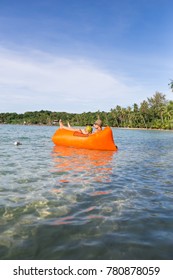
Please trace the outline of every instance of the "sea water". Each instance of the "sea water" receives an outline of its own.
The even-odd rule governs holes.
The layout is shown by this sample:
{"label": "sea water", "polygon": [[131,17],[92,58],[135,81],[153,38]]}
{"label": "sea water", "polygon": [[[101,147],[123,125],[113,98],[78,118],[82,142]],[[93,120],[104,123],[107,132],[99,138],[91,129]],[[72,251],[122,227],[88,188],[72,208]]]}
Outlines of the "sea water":
{"label": "sea water", "polygon": [[[114,139],[119,148],[118,152],[94,151],[55,146],[50,139],[57,127],[36,126],[0,125],[0,259],[59,259],[63,260],[70,259],[133,259],[173,259],[173,131],[160,131],[117,129],[113,129]],[[19,141],[23,145],[15,146],[14,141]]]}

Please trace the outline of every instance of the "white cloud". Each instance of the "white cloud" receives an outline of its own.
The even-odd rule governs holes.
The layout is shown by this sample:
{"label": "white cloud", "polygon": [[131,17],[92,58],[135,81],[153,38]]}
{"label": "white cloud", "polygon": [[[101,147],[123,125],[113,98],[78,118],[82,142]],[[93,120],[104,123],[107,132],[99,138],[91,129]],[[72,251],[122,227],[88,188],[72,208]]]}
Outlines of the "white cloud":
{"label": "white cloud", "polygon": [[0,52],[0,95],[2,108],[0,108],[1,112],[13,111],[20,112],[45,109],[49,110],[73,112],[93,111],[102,110],[108,111],[113,108],[118,104],[123,106],[130,105],[137,101],[141,100],[142,89],[130,80],[131,87],[126,85],[126,81],[129,85],[129,80],[125,80],[121,78],[114,76],[105,70],[99,68],[95,65],[88,61],[83,59],[72,59],[60,57],[41,52],[19,53],[1,49]]}

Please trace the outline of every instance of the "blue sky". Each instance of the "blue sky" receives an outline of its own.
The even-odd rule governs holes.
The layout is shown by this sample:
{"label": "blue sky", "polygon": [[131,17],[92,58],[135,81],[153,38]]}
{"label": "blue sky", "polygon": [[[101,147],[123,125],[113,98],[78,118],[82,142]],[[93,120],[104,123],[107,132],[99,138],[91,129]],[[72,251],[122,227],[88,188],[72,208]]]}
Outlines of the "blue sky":
{"label": "blue sky", "polygon": [[44,110],[74,112],[101,111],[108,111],[118,105],[125,107],[141,102],[151,96],[157,91],[164,93],[168,99],[173,99],[173,95],[168,86],[169,81],[173,78],[173,37],[172,33],[173,23],[172,13],[173,9],[173,0],[32,0],[28,1],[20,0],[0,0],[0,112],[16,112],[20,113],[28,111]]}

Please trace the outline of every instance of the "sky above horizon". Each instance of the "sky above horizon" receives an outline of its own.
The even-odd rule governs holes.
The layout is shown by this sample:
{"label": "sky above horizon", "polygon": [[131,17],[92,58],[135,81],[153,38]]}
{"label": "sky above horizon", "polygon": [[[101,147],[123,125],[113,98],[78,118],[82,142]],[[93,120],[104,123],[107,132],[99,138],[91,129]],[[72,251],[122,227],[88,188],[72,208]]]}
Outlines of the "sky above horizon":
{"label": "sky above horizon", "polygon": [[135,103],[139,103],[154,95],[157,91],[165,94],[168,100],[173,100],[173,94],[168,85],[173,76],[173,37],[172,33],[173,23],[172,13],[173,9],[173,0],[167,0],[32,0],[28,1],[18,0],[0,0],[0,112],[13,112],[22,113],[28,111],[35,111],[44,110],[73,112],[78,113],[91,111],[109,111],[119,105],[123,107],[131,106]]}

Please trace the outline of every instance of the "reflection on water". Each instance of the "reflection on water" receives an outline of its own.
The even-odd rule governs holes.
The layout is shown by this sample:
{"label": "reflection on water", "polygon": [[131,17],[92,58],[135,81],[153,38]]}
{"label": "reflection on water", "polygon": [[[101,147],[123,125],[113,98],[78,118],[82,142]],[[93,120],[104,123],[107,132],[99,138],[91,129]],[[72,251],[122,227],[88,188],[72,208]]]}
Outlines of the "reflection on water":
{"label": "reflection on water", "polygon": [[[98,151],[79,149],[69,147],[53,146],[52,156],[54,164],[54,168],[51,170],[57,180],[56,185],[52,190],[52,193],[56,193],[59,199],[64,202],[64,205],[71,208],[76,206],[77,208],[73,215],[68,215],[72,211],[66,210],[66,217],[60,217],[54,220],[51,224],[56,225],[72,224],[81,225],[85,224],[94,219],[104,219],[104,215],[100,215],[99,205],[100,203],[98,201],[98,205],[93,205],[94,202],[92,198],[101,196],[110,195],[112,191],[110,184],[112,180],[113,164],[113,156],[115,152],[111,151]],[[84,206],[85,196],[87,201],[92,204]],[[78,208],[81,202],[83,206],[82,210]]]}
{"label": "reflection on water", "polygon": [[55,146],[52,153],[53,160],[55,163],[55,167],[53,171],[59,175],[58,180],[61,183],[69,183],[87,185],[96,182],[111,182],[112,167],[112,163],[113,155],[116,152],[110,151],[96,151],[80,149],[77,149],[69,147],[65,147]]}

